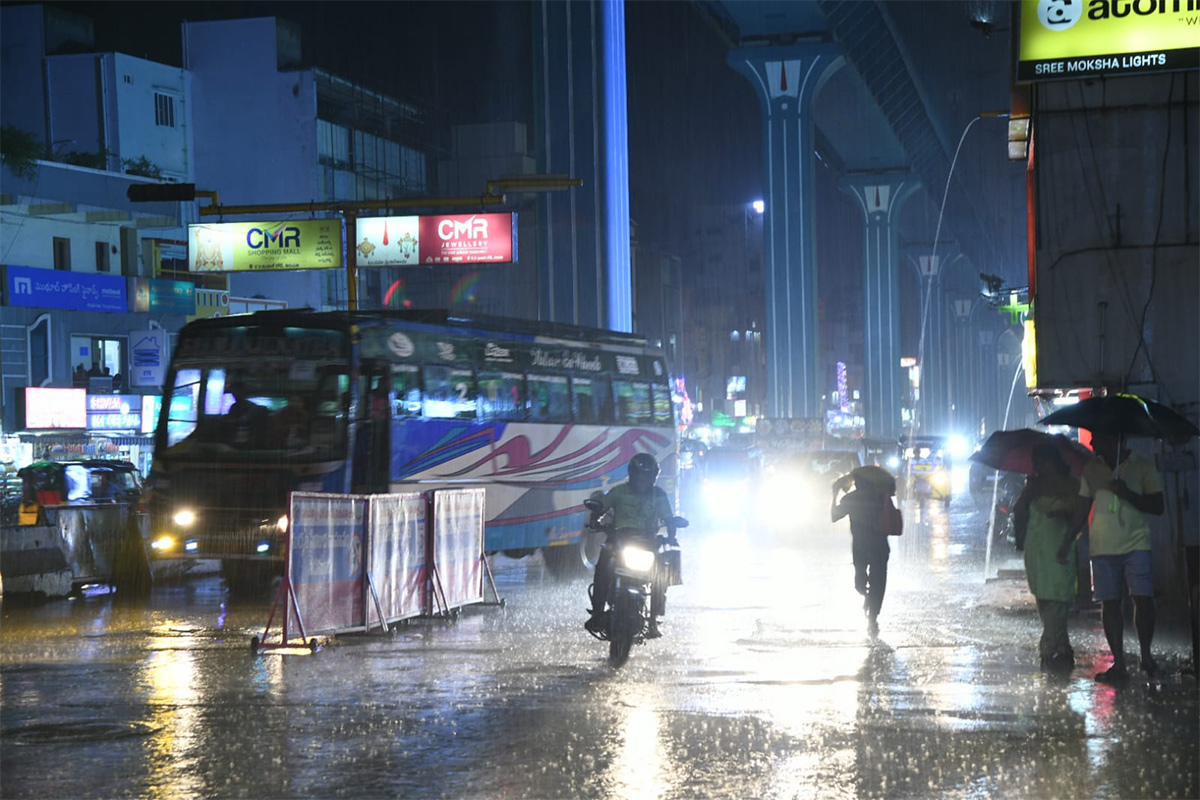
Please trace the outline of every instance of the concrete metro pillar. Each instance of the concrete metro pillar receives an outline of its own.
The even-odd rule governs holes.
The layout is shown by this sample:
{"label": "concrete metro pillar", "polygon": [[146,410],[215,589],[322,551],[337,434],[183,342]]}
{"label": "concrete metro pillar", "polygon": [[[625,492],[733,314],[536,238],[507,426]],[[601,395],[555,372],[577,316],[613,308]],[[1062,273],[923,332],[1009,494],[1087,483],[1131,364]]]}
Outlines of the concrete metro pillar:
{"label": "concrete metro pillar", "polygon": [[839,51],[834,44],[819,43],[734,49],[729,55],[729,64],[749,80],[759,97],[764,119],[764,177],[766,185],[764,232],[764,253],[766,309],[767,414],[774,417],[823,417],[819,375],[817,280],[813,234],[815,193],[813,174],[814,135],[811,113],[813,97],[837,60]]}
{"label": "concrete metro pillar", "polygon": [[864,270],[863,293],[864,341],[864,411],[866,435],[871,438],[898,439],[902,434],[902,375],[900,367],[899,316],[899,272],[901,263],[898,232],[898,213],[901,205],[920,184],[914,175],[906,174],[877,174],[846,175],[839,182],[839,187],[856,198],[864,217]]}
{"label": "concrete metro pillar", "polygon": [[950,397],[946,358],[947,349],[946,332],[949,309],[942,280],[942,273],[946,266],[961,256],[957,249],[941,248],[935,253],[914,248],[909,259],[918,272],[920,293],[918,313],[926,314],[923,352],[919,353],[920,379],[920,396],[916,410],[919,430],[925,434],[938,435],[948,433]]}

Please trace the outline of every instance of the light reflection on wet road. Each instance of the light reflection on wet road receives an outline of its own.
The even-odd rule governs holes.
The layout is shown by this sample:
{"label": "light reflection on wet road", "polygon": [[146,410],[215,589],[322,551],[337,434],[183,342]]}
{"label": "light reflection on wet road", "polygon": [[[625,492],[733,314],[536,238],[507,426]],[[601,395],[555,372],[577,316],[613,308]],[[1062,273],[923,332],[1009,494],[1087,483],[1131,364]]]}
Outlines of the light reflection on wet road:
{"label": "light reflection on wet road", "polygon": [[[554,582],[537,563],[499,562],[497,576],[506,607],[468,609],[454,624],[411,622],[394,635],[342,636],[315,655],[252,655],[248,645],[271,611],[265,602],[231,607],[215,578],[157,591],[148,607],[128,608],[103,595],[32,606],[5,601],[0,639],[0,794],[4,797],[398,797],[847,797],[851,796],[1200,797],[1200,714],[1194,682],[1170,673],[1155,687],[1140,679],[1119,690],[1091,681],[1107,659],[1098,614],[1087,611],[1071,620],[1079,667],[1067,678],[1039,673],[1036,652],[1039,624],[1022,581],[983,581],[982,519],[965,498],[950,509],[908,514],[905,536],[895,540],[879,641],[870,642],[852,581],[847,531],[813,522],[805,532],[767,536],[728,532],[685,531],[685,585],[671,589],[665,638],[640,647],[620,672],[606,667],[606,648],[582,631],[586,582]],[[1165,608],[1156,648],[1168,672],[1185,662],[1186,636]],[[992,566],[1019,567],[1015,554],[1002,552]]]}

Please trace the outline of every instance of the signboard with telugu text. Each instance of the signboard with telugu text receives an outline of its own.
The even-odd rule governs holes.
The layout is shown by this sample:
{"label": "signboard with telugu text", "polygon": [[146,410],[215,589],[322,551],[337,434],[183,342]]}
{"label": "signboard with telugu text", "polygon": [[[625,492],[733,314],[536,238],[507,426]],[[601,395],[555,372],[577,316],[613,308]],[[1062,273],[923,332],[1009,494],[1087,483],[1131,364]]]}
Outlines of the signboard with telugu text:
{"label": "signboard with telugu text", "polygon": [[16,266],[7,266],[7,304],[14,306],[69,310],[98,311],[124,313],[128,311],[126,279],[118,276]]}

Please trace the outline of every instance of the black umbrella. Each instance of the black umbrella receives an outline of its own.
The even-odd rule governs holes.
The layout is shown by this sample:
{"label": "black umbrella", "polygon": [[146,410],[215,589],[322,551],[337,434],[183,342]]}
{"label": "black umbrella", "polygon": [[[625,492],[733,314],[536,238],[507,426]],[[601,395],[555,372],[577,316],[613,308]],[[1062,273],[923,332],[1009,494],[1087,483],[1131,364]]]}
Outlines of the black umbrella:
{"label": "black umbrella", "polygon": [[1028,475],[1033,473],[1033,452],[1041,443],[1055,447],[1070,469],[1072,475],[1079,476],[1085,466],[1094,456],[1088,449],[1060,434],[1051,434],[1026,428],[993,432],[977,452],[970,456],[971,460],[997,470],[1016,472]]}
{"label": "black umbrella", "polygon": [[1131,394],[1119,393],[1088,398],[1054,412],[1038,422],[1043,425],[1060,425],[1083,428],[1095,433],[1105,433],[1113,435],[1140,436],[1168,439],[1184,439],[1200,435],[1200,430],[1191,422],[1165,405]]}

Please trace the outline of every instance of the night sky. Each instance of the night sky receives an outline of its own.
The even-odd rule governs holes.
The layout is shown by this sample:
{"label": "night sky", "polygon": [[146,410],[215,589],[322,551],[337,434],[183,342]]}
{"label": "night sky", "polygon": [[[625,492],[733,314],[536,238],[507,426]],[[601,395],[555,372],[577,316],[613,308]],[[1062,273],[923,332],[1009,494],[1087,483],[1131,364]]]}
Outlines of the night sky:
{"label": "night sky", "polygon": [[[181,67],[180,22],[278,15],[302,26],[304,63],[434,110],[452,123],[523,120],[532,126],[532,7],[522,0],[488,2],[137,2],[49,3],[93,19],[98,47]],[[748,83],[725,64],[725,46],[690,2],[677,1],[637,2],[626,5],[631,203],[641,243],[677,246],[687,239],[688,208],[703,203],[742,203],[762,196],[760,110]]]}

